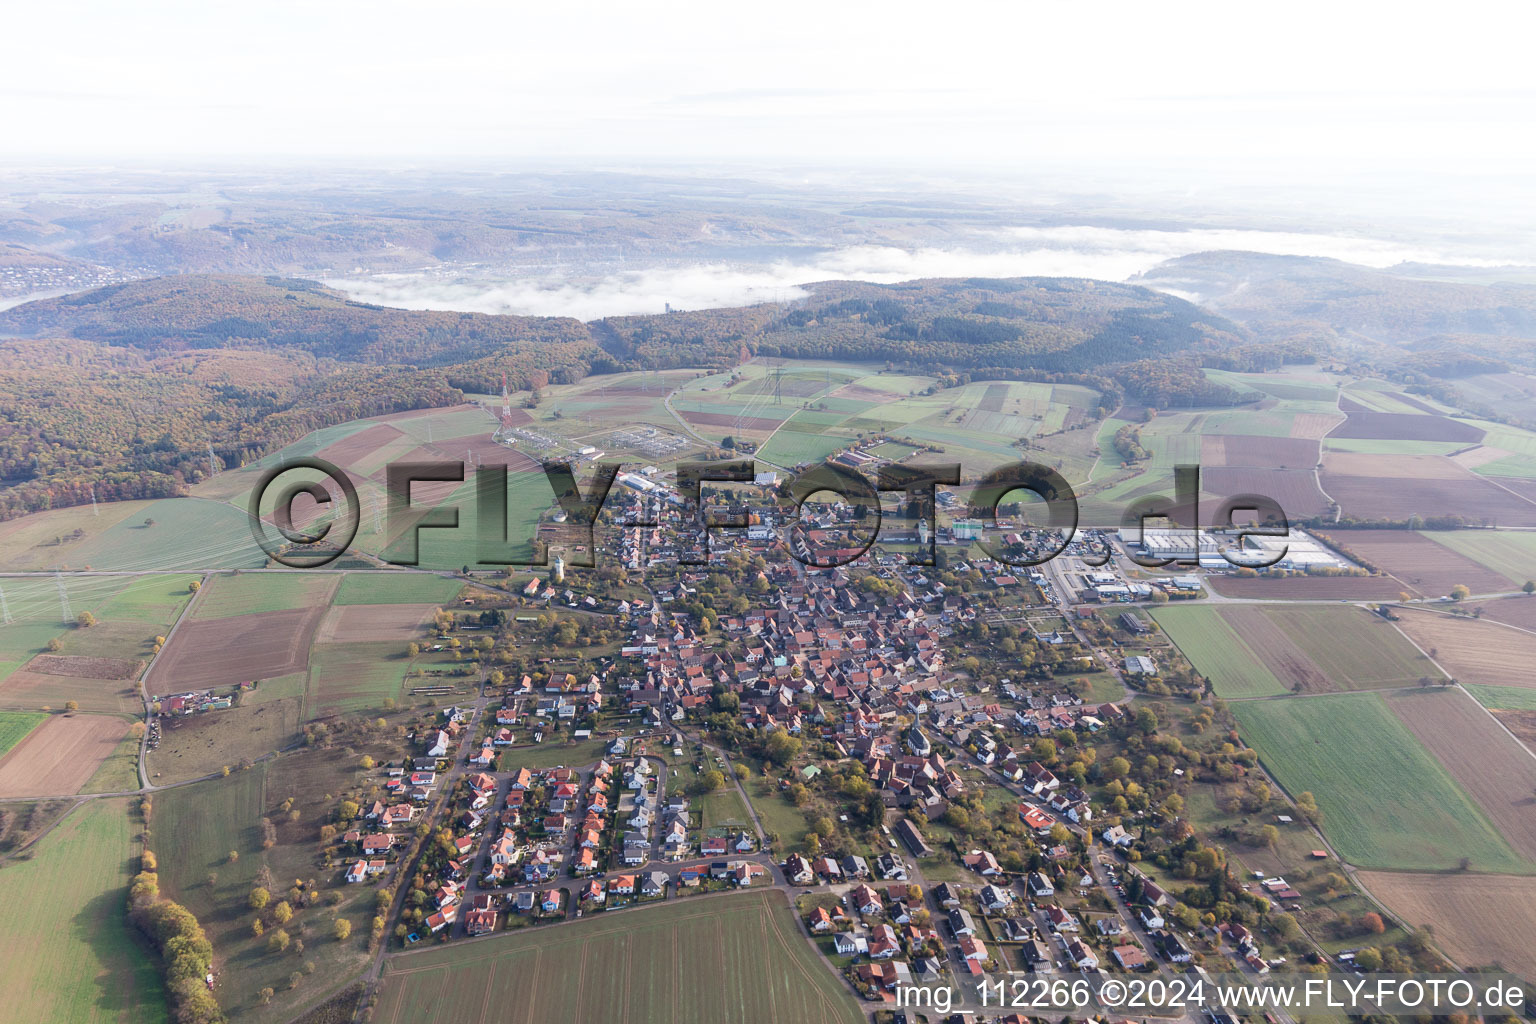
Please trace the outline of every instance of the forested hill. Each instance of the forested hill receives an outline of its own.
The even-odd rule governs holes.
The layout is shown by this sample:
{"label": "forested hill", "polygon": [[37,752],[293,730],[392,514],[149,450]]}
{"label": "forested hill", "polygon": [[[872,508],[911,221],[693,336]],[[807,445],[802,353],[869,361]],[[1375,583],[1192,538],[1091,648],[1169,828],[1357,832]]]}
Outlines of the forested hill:
{"label": "forested hill", "polygon": [[1026,371],[1054,374],[1112,374],[1115,366],[1149,358],[1197,359],[1207,354],[1225,352],[1246,342],[1247,332],[1228,321],[1179,298],[1138,287],[1093,280],[1054,278],[982,279],[927,279],[890,285],[830,281],[809,286],[811,296],[787,307],[766,306],[653,316],[609,318],[605,322],[628,347],[627,356],[664,365],[685,363],[702,345],[731,358],[744,344],[754,355],[880,361],[905,366],[969,371],[973,376],[1017,376]]}
{"label": "forested hill", "polygon": [[[310,281],[270,277],[188,275],[147,279],[30,303],[0,313],[0,333],[34,337],[70,337],[152,352],[223,348],[302,351],[318,357],[369,364],[395,364],[426,368],[459,366],[492,355],[505,357],[508,373],[547,371],[551,380],[578,379],[605,358],[582,322],[567,318],[544,318],[392,309],[354,302],[339,293]],[[526,386],[527,381],[513,379],[514,386]]]}

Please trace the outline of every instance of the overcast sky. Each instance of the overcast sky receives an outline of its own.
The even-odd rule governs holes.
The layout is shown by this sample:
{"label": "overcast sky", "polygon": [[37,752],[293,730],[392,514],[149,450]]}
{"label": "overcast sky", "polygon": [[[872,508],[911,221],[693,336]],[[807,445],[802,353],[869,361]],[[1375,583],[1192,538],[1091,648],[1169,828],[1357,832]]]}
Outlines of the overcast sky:
{"label": "overcast sky", "polygon": [[1536,171],[1536,78],[1530,74],[1531,6],[1522,4],[1220,4],[783,2],[769,4],[689,3],[341,2],[271,0],[261,3],[54,1],[10,6],[0,86],[7,160],[59,157],[163,162],[212,157],[470,159],[782,160],[787,163],[933,163],[980,168],[1163,165],[1307,175],[1395,168],[1504,174]]}

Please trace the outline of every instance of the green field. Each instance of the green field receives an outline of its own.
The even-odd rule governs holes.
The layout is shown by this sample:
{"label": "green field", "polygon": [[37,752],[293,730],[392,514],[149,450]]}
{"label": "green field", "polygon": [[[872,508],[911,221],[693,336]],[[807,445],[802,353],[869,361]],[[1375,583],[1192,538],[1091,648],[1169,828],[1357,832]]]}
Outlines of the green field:
{"label": "green field", "polygon": [[[151,846],[158,855],[161,886],[200,917],[215,919],[245,898],[261,856],[259,823],[263,812],[264,766],[259,765],[247,770],[233,772],[230,776],[165,791],[154,796]],[[211,889],[206,882],[209,871],[216,871],[219,879]],[[235,850],[241,858],[231,864],[228,854]]]}
{"label": "green field", "polygon": [[136,830],[124,801],[93,801],[75,810],[33,848],[31,856],[0,868],[0,928],[6,955],[0,959],[0,1023],[68,1022],[72,1024],[130,1024],[167,1019],[163,986],[149,949],[140,945],[126,918],[126,887],[136,864],[133,836]]}
{"label": "green field", "polygon": [[1219,608],[1211,606],[1160,607],[1152,612],[1153,617],[1198,671],[1210,678],[1217,694],[1226,699],[1277,695],[1289,692],[1268,667],[1262,664],[1243,640],[1221,617]]}
{"label": "green field", "polygon": [[195,568],[254,568],[266,564],[266,556],[253,541],[246,511],[224,503],[189,497],[165,499],[134,507],[132,514],[95,533],[87,526],[85,539],[67,543],[55,549],[21,553],[34,566],[40,559],[46,566],[64,565],[77,569],[89,566],[96,570],[135,571],[170,571]]}
{"label": "green field", "polygon": [[1422,677],[1440,678],[1442,674],[1390,623],[1363,609],[1354,607],[1335,608],[1269,605],[1263,610],[1320,669],[1342,689],[1373,689],[1416,685]]}
{"label": "green field", "polygon": [[1244,740],[1257,750],[1264,764],[1293,797],[1303,791],[1312,792],[1323,815],[1323,829],[1343,859],[1356,866],[1402,870],[1442,870],[1455,868],[1464,856],[1476,871],[1529,873],[1533,866],[1518,856],[1465,793],[1374,692],[1246,701],[1233,704]]}
{"label": "green field", "polygon": [[0,756],[10,750],[38,725],[49,717],[46,713],[20,712],[0,712]]}
{"label": "green field", "polygon": [[819,961],[779,893],[760,892],[718,897],[593,917],[575,923],[518,930],[504,937],[388,959],[375,1020],[379,1024],[450,1022],[454,1024],[487,1024],[513,1019],[644,1024],[730,1020],[744,1024],[859,1024],[866,1019],[839,979]]}
{"label": "green field", "polygon": [[1463,684],[1464,688],[1483,705],[1491,709],[1529,711],[1536,711],[1536,689],[1522,687],[1470,684]]}
{"label": "green field", "polygon": [[380,708],[386,698],[403,699],[405,690],[405,675],[411,664],[398,645],[375,643],[350,643],[346,644],[318,644],[312,649],[305,707],[306,718],[346,711]]}
{"label": "green field", "polygon": [[221,574],[209,578],[192,611],[193,619],[217,619],[249,614],[289,610],[324,603],[337,582],[333,575],[311,572]]}
{"label": "green field", "polygon": [[333,605],[374,604],[445,604],[453,600],[464,585],[458,580],[428,573],[378,571],[346,573],[332,600]]}
{"label": "green field", "polygon": [[138,773],[138,759],[140,740],[132,736],[125,736],[82,788],[80,793],[120,793],[138,789],[140,785]]}
{"label": "green field", "polygon": [[1517,581],[1536,579],[1536,533],[1528,532],[1482,530],[1456,530],[1452,531],[1423,531],[1424,536],[1486,567]]}

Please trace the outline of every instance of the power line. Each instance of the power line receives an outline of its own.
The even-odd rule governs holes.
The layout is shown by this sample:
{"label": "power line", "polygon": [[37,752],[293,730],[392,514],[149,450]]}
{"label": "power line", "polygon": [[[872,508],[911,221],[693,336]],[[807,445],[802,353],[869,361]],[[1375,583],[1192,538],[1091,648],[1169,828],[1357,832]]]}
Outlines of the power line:
{"label": "power line", "polygon": [[14,621],[12,616],[9,611],[5,596],[2,588],[0,588],[0,623],[6,624],[10,624]]}
{"label": "power line", "polygon": [[64,579],[61,572],[56,570],[55,581],[59,596],[62,616],[66,625],[72,622],[74,618],[68,597]]}

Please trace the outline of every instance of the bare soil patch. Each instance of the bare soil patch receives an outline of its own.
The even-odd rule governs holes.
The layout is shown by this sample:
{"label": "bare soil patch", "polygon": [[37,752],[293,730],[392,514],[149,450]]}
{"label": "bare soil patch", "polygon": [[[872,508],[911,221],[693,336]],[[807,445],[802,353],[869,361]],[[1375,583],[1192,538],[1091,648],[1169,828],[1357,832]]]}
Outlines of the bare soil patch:
{"label": "bare soil patch", "polygon": [[1201,462],[1206,467],[1247,467],[1281,470],[1314,469],[1319,460],[1319,445],[1317,441],[1304,438],[1284,438],[1243,435],[1210,435],[1202,438]]}
{"label": "bare soil patch", "polygon": [[1536,526],[1536,503],[1475,475],[1445,457],[1329,452],[1324,455],[1323,489],[1339,502],[1345,514],[1365,519],[1406,520],[1414,516],[1459,515],[1473,522],[1504,526]]}
{"label": "bare soil patch", "polygon": [[1536,859],[1536,758],[1504,730],[1473,697],[1456,687],[1425,692],[1403,690],[1387,698],[1387,705],[1473,799],[1515,850],[1530,859]]}
{"label": "bare soil patch", "polygon": [[1404,632],[1460,682],[1464,683],[1534,688],[1536,683],[1530,667],[1536,662],[1536,636],[1497,623],[1415,609],[1403,609],[1398,625]]}
{"label": "bare soil patch", "polygon": [[1527,978],[1536,975],[1536,878],[1511,876],[1463,874],[1425,874],[1367,871],[1359,874],[1368,890],[1410,926],[1432,925],[1436,943],[1462,967],[1485,966],[1496,963]]}
{"label": "bare soil patch", "polygon": [[1335,438],[1384,439],[1461,442],[1472,443],[1481,441],[1486,434],[1481,428],[1442,416],[1350,410],[1345,422],[1329,435]]}
{"label": "bare soil patch", "polygon": [[27,670],[45,674],[99,679],[124,680],[136,678],[144,662],[98,657],[42,654],[34,657],[26,666]]}
{"label": "bare soil patch", "polygon": [[386,423],[375,424],[322,448],[316,455],[341,467],[350,466],[403,437],[403,432]]}
{"label": "bare soil patch", "polygon": [[1402,588],[1401,583],[1392,577],[1294,577],[1281,579],[1243,578],[1232,576],[1208,576],[1206,584],[1220,596],[1250,599],[1303,600],[1394,600]]}
{"label": "bare soil patch", "polygon": [[437,606],[421,604],[390,604],[386,605],[346,605],[333,607],[328,611],[315,636],[316,643],[387,642],[397,641],[403,644],[423,638],[423,625],[430,619]]}
{"label": "bare soil patch", "polygon": [[1318,488],[1314,472],[1310,469],[1269,469],[1254,467],[1213,467],[1202,471],[1202,490],[1225,499],[1244,494],[1259,494],[1277,502],[1288,518],[1299,519],[1325,513],[1329,507],[1328,500]]}
{"label": "bare soil patch", "polygon": [[218,619],[185,621],[168,643],[155,667],[149,685],[151,692],[160,695],[283,675],[307,669],[309,648],[326,610],[323,606]]}
{"label": "bare soil patch", "polygon": [[74,794],[89,780],[103,761],[113,753],[128,728],[128,722],[121,718],[103,715],[64,714],[54,716],[34,730],[0,760],[0,797]]}
{"label": "bare soil patch", "polygon": [[1335,426],[1342,422],[1342,417],[1336,414],[1314,413],[1297,413],[1293,418],[1290,433],[1291,437],[1318,440],[1328,435]]}
{"label": "bare soil patch", "polygon": [[1465,584],[1475,593],[1491,593],[1515,589],[1513,581],[1451,549],[1417,533],[1406,530],[1340,530],[1326,535],[1327,539],[1401,581],[1407,589],[1423,596],[1446,595],[1455,584]]}
{"label": "bare soil patch", "polygon": [[1524,629],[1536,631],[1536,597],[1505,597],[1477,603],[1473,607],[1480,608],[1484,619],[1504,623]]}

